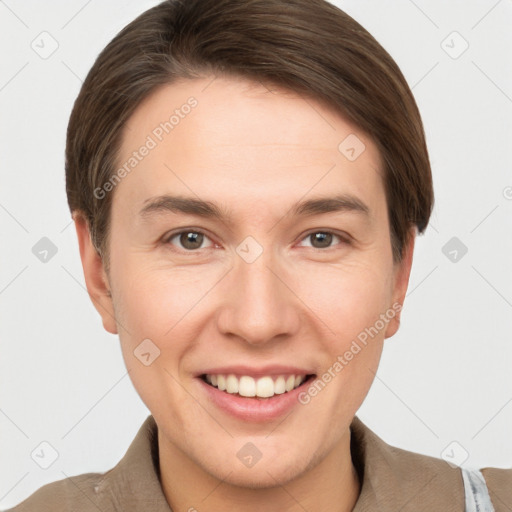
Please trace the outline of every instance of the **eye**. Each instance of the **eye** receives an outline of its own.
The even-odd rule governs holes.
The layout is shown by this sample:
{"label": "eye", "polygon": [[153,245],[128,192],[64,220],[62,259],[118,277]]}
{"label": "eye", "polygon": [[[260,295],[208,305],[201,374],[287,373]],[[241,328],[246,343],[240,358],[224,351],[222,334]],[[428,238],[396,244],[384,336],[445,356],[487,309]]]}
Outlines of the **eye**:
{"label": "eye", "polygon": [[[183,230],[172,234],[162,241],[165,244],[169,244],[175,246],[177,241],[181,249],[185,251],[191,252],[211,247],[215,245],[206,234],[198,230]],[[303,241],[311,240],[309,246],[318,249],[325,249],[333,246],[333,241],[339,240],[339,243],[350,244],[349,238],[327,231],[316,231],[310,233],[304,237],[299,245],[303,246]]]}
{"label": "eye", "polygon": [[200,231],[189,230],[185,230],[173,234],[165,239],[163,243],[174,245],[173,240],[177,239],[181,246],[180,248],[188,251],[192,251],[209,247],[213,246],[213,244],[203,246],[203,242],[210,240],[205,234]]}
{"label": "eye", "polygon": [[331,247],[331,244],[335,238],[346,244],[350,243],[348,238],[344,237],[328,231],[316,231],[308,234],[303,240],[311,240],[311,247],[319,249],[327,248]]}

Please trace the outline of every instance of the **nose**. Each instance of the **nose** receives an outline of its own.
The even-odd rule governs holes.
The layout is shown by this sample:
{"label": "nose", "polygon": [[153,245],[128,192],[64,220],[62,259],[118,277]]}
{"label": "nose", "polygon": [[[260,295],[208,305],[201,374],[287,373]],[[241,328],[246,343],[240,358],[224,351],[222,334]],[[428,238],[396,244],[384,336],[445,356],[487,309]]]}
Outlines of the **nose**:
{"label": "nose", "polygon": [[293,335],[298,330],[300,317],[299,307],[300,301],[293,292],[289,282],[292,278],[271,258],[270,251],[264,251],[255,261],[248,263],[243,258],[236,256],[234,266],[223,283],[223,288],[221,292],[223,297],[222,304],[217,316],[218,328],[225,335],[240,338],[252,345],[263,345],[279,339],[284,339]]}

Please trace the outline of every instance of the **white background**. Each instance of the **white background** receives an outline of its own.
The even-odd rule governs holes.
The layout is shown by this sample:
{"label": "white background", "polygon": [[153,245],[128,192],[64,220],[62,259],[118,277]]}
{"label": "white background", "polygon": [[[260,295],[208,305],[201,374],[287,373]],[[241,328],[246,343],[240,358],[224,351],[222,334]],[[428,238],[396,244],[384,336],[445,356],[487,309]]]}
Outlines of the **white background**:
{"label": "white background", "polygon": [[[455,439],[455,457],[470,454],[462,464],[468,467],[512,467],[512,163],[512,0],[393,0],[342,0],[335,2],[368,29],[397,61],[415,94],[424,121],[433,169],[436,197],[435,210],[426,234],[417,240],[413,269],[399,333],[387,341],[378,375],[358,416],[385,441],[406,449],[439,457]],[[0,199],[1,246],[0,279],[0,509],[13,506],[45,483],[89,471],[106,471],[119,461],[149,412],[138,397],[126,373],[117,338],[105,332],[85,290],[77,242],[65,196],[64,165],[65,130],[74,99],[97,54],[125,24],[158,1],[67,1],[0,0],[0,36],[2,62],[0,68],[0,168],[1,176]],[[59,457],[49,469],[41,469],[29,455],[44,440],[57,449]],[[49,32],[60,46],[48,59],[42,59],[30,46],[43,30]],[[44,236],[56,245],[58,253],[45,264],[35,257],[31,248]],[[469,248],[467,254],[454,264],[441,250],[455,236]],[[470,45],[457,60],[446,53],[447,45],[457,52],[463,41],[451,33],[456,30]]]}

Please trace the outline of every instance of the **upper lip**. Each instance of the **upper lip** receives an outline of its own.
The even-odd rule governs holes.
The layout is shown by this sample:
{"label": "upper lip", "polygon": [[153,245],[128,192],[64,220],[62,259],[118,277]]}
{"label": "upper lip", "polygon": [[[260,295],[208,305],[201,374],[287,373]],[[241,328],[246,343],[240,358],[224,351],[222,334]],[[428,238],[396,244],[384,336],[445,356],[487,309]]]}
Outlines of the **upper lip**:
{"label": "upper lip", "polygon": [[206,369],[197,374],[197,377],[207,374],[226,375],[232,374],[237,375],[243,375],[255,377],[289,375],[310,375],[314,374],[314,371],[307,369],[285,365],[279,365],[269,365],[262,367],[252,367],[245,365],[233,365]]}

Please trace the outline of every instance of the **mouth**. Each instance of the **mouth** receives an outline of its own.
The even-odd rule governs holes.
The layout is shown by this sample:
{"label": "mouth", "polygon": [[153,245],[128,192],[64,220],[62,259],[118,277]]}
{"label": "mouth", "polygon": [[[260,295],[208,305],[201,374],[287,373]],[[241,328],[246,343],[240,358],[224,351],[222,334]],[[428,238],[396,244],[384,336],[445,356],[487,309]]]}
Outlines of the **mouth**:
{"label": "mouth", "polygon": [[272,398],[276,395],[284,395],[312,381],[316,376],[315,374],[293,374],[267,375],[256,377],[248,375],[237,375],[232,374],[203,374],[199,376],[205,383],[212,387],[231,395],[245,398],[264,399]]}

